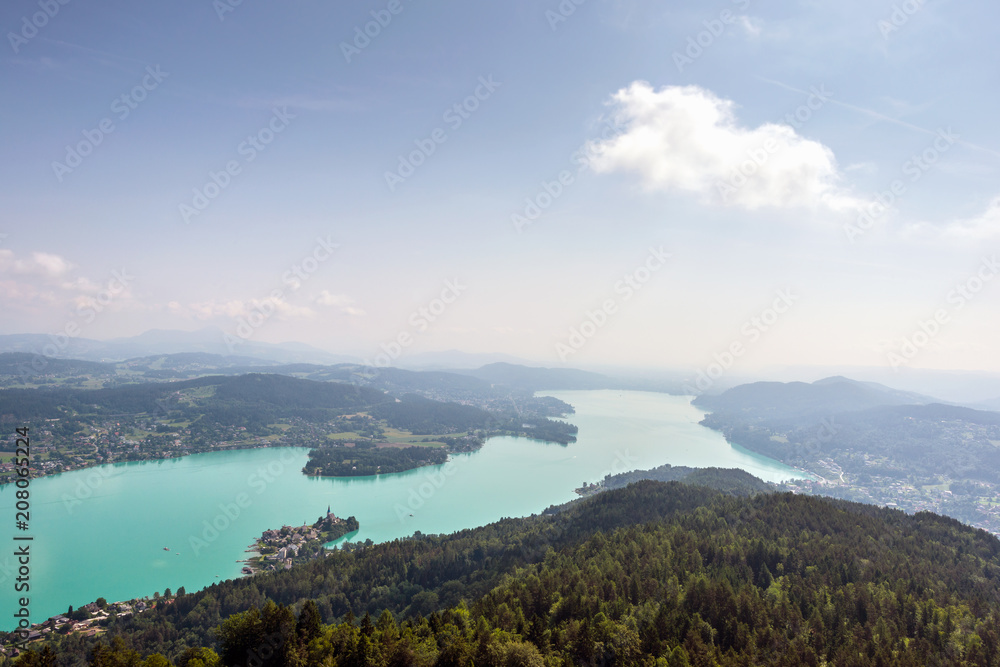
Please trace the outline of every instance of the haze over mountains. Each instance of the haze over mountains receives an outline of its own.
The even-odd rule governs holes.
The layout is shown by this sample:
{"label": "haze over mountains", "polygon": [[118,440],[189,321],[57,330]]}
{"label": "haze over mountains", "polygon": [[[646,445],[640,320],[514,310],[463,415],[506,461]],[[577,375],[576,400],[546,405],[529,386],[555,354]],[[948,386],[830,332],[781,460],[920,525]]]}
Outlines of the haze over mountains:
{"label": "haze over mountains", "polygon": [[132,358],[156,355],[200,352],[225,356],[239,356],[257,359],[261,361],[288,363],[307,361],[315,363],[336,363],[357,360],[352,356],[332,354],[302,343],[274,344],[241,339],[235,344],[227,343],[226,334],[220,329],[211,327],[195,331],[163,330],[150,330],[136,336],[106,340],[97,340],[79,337],[57,339],[45,334],[17,334],[0,336],[0,352],[14,352],[37,353],[59,358],[71,358],[94,361],[121,361]]}
{"label": "haze over mountains", "polygon": [[[809,382],[833,376],[844,376],[859,381],[875,382],[902,390],[935,397],[942,400],[978,407],[993,405],[993,409],[1000,407],[1000,375],[988,371],[947,370],[901,367],[895,371],[887,366],[866,367],[858,366],[790,366],[767,369],[756,374],[758,379],[784,382],[799,381]],[[754,380],[743,377],[736,384],[747,383]],[[736,385],[729,383],[726,388]]]}
{"label": "haze over mountains", "polygon": [[[825,554],[824,566],[837,589],[860,580],[888,585],[887,568],[936,565],[935,582],[946,576],[952,589],[972,571],[995,579],[997,543],[989,534],[931,514],[907,516],[869,505],[893,505],[912,513],[929,509],[997,534],[1000,528],[992,501],[1000,487],[1000,414],[946,403],[933,396],[835,375],[810,382],[753,382],[693,398],[694,405],[708,412],[701,424],[721,432],[730,443],[814,473],[818,480],[776,487],[740,470],[696,469],[668,465],[611,475],[580,491],[600,496],[546,510],[543,516],[509,520],[449,537],[423,535],[348,552],[250,580],[272,600],[298,605],[315,598],[317,622],[334,623],[350,613],[388,610],[403,617],[426,615],[431,629],[447,616],[459,587],[479,614],[507,584],[511,601],[525,593],[502,576],[512,567],[551,568],[559,562],[543,554],[546,545],[612,554],[601,562],[616,563],[652,530],[671,531],[670,548],[649,553],[679,553],[678,532],[691,554],[676,562],[686,578],[675,621],[682,624],[702,592],[689,574],[739,583],[743,597],[768,602],[765,619],[782,614],[777,598],[792,576],[819,587],[814,559],[798,561],[797,551]],[[406,452],[424,452],[427,464],[443,462],[445,451],[411,446],[436,439],[458,452],[477,447],[473,434],[508,433],[573,447],[577,427],[549,419],[573,410],[557,399],[534,396],[540,390],[621,390],[653,388],[680,393],[678,383],[641,373],[602,373],[570,368],[544,368],[506,362],[446,370],[379,368],[352,362],[327,363],[305,346],[264,346],[242,355],[215,354],[163,331],[91,347],[91,353],[186,349],[104,361],[36,356],[29,352],[0,352],[0,421],[43,423],[55,434],[75,442],[78,429],[107,422],[150,431],[142,452],[113,438],[100,446],[101,455],[123,460],[173,456],[179,441],[189,453],[234,446],[310,446],[310,474],[343,469],[345,474],[393,474],[399,461],[385,450],[361,450],[329,442],[330,437],[349,434],[351,441],[383,432],[376,422],[412,438]],[[108,629],[145,651],[158,650],[175,657],[188,646],[211,645],[236,656],[226,636],[216,644],[214,629],[228,615],[265,601],[244,596],[250,584],[239,581],[218,585]],[[386,556],[403,559],[413,573],[419,554],[436,564],[439,557],[466,568],[424,580],[419,589],[402,574],[398,586],[377,600],[361,580],[342,585],[344,592],[367,594],[363,605],[323,582],[310,593],[293,593],[290,583]],[[882,545],[864,556],[879,567],[863,569],[844,559],[889,531],[920,536],[906,542],[908,560]],[[872,600],[863,594],[845,606],[858,628],[867,628],[886,614],[867,610]],[[540,611],[534,620],[503,626],[530,639],[554,621]],[[81,439],[77,450],[52,461],[99,464],[94,446]],[[701,648],[688,641],[691,655],[720,656],[736,647],[712,639]],[[790,489],[870,503],[864,506],[773,492]],[[564,652],[587,646],[587,632],[565,632]],[[731,613],[697,611],[720,634]],[[712,562],[734,548],[735,535],[746,542],[738,559],[727,565]],[[965,601],[992,589],[988,582],[959,589]],[[96,640],[80,638],[72,646],[54,637],[64,656]],[[938,563],[936,555],[952,549],[961,557],[959,576],[954,562]],[[939,650],[911,640],[908,651],[923,658]],[[972,656],[981,635],[968,630],[961,636]],[[833,656],[844,639],[834,636],[825,652]],[[621,581],[631,600],[642,587]],[[189,613],[197,604],[211,610],[211,617]],[[558,645],[554,639],[539,640],[539,652]],[[989,627],[993,617],[982,616],[976,627]],[[533,546],[539,531],[546,534],[541,548]],[[446,552],[467,549],[469,557]]]}
{"label": "haze over mountains", "polygon": [[785,420],[809,420],[840,413],[894,405],[920,405],[938,402],[938,399],[910,392],[899,391],[873,382],[861,382],[837,376],[810,383],[798,382],[783,383],[773,382],[759,382],[742,385],[728,390],[717,396],[702,395],[694,400],[695,404],[710,410],[749,414],[761,419],[778,421]]}
{"label": "haze over mountains", "polygon": [[[721,432],[730,443],[820,476],[812,492],[874,502],[904,502],[908,509],[932,508],[1000,532],[1000,519],[989,510],[989,498],[1000,485],[1000,412],[977,409],[992,405],[986,402],[953,403],[939,397],[836,375],[809,382],[758,381],[695,397],[692,404],[708,412],[701,424]],[[358,362],[324,363],[309,349],[265,345],[257,350],[262,356],[217,354],[201,351],[153,354],[109,362],[39,357],[26,352],[0,353],[0,381],[21,401],[32,400],[31,386],[46,391],[38,399],[52,401],[61,390],[64,400],[88,401],[86,392],[120,392],[137,383],[170,383],[158,392],[186,391],[191,382],[218,385],[223,377],[261,375],[265,377],[286,376],[302,382],[346,384],[406,399],[407,425],[437,423],[447,432],[483,425],[484,413],[471,420],[456,413],[435,417],[440,404],[461,404],[496,414],[509,432],[521,427],[518,417],[551,431],[552,423],[543,420],[566,412],[567,404],[533,394],[546,390],[649,390],[682,395],[685,389],[668,370],[658,375],[649,370],[602,373],[570,368],[544,368],[500,361],[473,368],[429,370],[366,366]],[[111,342],[104,352],[177,348],[184,340],[168,332],[151,332],[139,341]],[[270,382],[279,405],[302,392],[283,382]],[[566,434],[551,432],[547,437],[564,440]],[[947,498],[934,489],[954,489]],[[281,361],[289,355],[310,361]],[[242,403],[244,413],[256,409]]]}
{"label": "haze over mountains", "polygon": [[716,396],[700,396],[693,403],[710,412],[701,423],[722,433],[732,443],[819,475],[815,482],[789,486],[794,489],[916,511],[929,510],[951,516],[1000,534],[1000,515],[994,502],[1000,491],[1000,413],[943,403],[927,396],[890,389],[877,384],[834,377],[808,384],[761,382],[739,386]]}
{"label": "haze over mountains", "polygon": [[[263,369],[270,366],[293,364],[329,365],[366,363],[362,355],[332,352],[297,342],[271,343],[241,339],[236,345],[220,328],[208,327],[196,331],[150,330],[134,337],[100,340],[79,337],[56,338],[47,334],[0,335],[0,353],[22,353],[42,356],[51,362],[60,359],[115,363],[151,357],[166,357],[161,363],[164,369],[184,370],[183,365],[221,370],[228,368]],[[542,372],[543,364],[501,353],[477,353],[449,350],[445,351],[405,354],[393,360],[391,366],[418,371],[452,371],[503,384],[513,383],[524,388],[551,389],[630,388],[683,394],[683,387],[691,385],[692,369],[608,366],[578,366],[581,370],[565,367],[555,374],[531,375]],[[866,384],[871,392],[879,385],[897,392],[901,402],[941,402],[988,410],[1000,410],[1000,375],[992,373],[905,368],[896,373],[877,367],[786,367],[760,371],[754,375],[734,372],[720,377],[705,394],[713,395],[767,378],[771,381],[793,382],[785,391],[796,392],[804,380],[845,376]],[[824,401],[823,393],[812,392],[813,400]]]}

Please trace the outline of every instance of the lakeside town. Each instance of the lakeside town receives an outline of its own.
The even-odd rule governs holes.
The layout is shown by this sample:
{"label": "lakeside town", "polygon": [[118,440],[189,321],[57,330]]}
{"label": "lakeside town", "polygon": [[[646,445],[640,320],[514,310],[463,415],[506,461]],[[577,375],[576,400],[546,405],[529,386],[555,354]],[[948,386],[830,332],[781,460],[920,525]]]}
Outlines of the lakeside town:
{"label": "lakeside town", "polygon": [[[339,518],[328,505],[326,513],[313,523],[295,527],[286,525],[278,529],[267,529],[246,551],[258,554],[237,562],[245,563],[240,574],[248,577],[263,572],[290,569],[294,564],[328,556],[329,551],[325,545],[359,529],[359,523],[355,517]],[[179,587],[175,595],[168,587],[162,595],[157,591],[151,596],[109,603],[104,597],[75,609],[71,605],[66,613],[58,614],[24,629],[27,634],[11,633],[7,642],[0,649],[0,655],[13,658],[19,655],[23,646],[45,639],[54,633],[61,635],[79,633],[85,637],[92,637],[103,633],[112,619],[129,617],[163,605],[173,604],[176,598],[185,594],[185,587]]]}
{"label": "lakeside town", "polygon": [[282,569],[290,569],[294,564],[314,559],[326,557],[329,552],[324,545],[359,529],[359,522],[352,516],[345,519],[336,516],[328,506],[326,516],[321,516],[315,523],[294,527],[286,525],[279,529],[267,529],[246,551],[257,555],[245,559],[242,574],[249,576],[265,571],[274,571]]}
{"label": "lakeside town", "polygon": [[842,481],[822,478],[815,480],[798,480],[777,485],[778,490],[814,495],[826,496],[898,509],[910,514],[924,511],[953,517],[971,526],[985,530],[1000,538],[1000,486],[981,481],[971,482],[961,482],[944,479],[902,479],[881,475],[870,475],[861,480],[855,475],[845,473]]}
{"label": "lakeside town", "polygon": [[[107,602],[103,597],[75,609],[71,605],[66,613],[53,616],[39,623],[33,624],[26,628],[27,633],[24,637],[17,633],[11,633],[7,643],[0,648],[0,655],[11,658],[19,656],[24,646],[47,639],[52,635],[66,635],[78,633],[85,637],[93,637],[104,633],[108,624],[115,618],[123,619],[152,609],[158,606],[173,604],[175,597],[168,587],[162,596],[158,591],[151,597],[135,598],[127,601]],[[185,587],[179,587],[176,596],[185,595]]]}
{"label": "lakeside town", "polygon": [[[106,464],[169,459],[205,452],[268,447],[315,447],[328,442],[327,436],[343,425],[320,428],[313,424],[292,418],[272,428],[266,435],[252,434],[243,426],[215,426],[210,429],[192,429],[190,424],[180,423],[168,425],[140,418],[121,418],[86,425],[81,432],[65,433],[57,419],[48,420],[33,432],[32,449],[32,477],[37,478]],[[16,476],[14,463],[6,455],[0,462],[0,484],[12,482]],[[15,448],[12,437],[0,447],[4,451],[13,452]]]}

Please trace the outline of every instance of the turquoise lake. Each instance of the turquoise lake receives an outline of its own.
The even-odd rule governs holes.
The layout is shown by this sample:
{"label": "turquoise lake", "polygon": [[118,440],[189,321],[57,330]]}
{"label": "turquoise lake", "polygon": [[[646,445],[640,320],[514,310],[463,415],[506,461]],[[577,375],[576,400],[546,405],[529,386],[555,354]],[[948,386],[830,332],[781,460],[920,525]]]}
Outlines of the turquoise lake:
{"label": "turquoise lake", "polygon": [[109,601],[136,598],[184,586],[189,593],[218,581],[240,576],[244,551],[265,529],[314,522],[330,506],[337,516],[356,516],[362,527],[345,540],[382,542],[420,532],[443,533],[483,525],[504,517],[525,516],[575,498],[574,488],[605,475],[663,465],[738,467],[769,481],[803,477],[802,472],[728,444],[721,435],[697,424],[705,413],[690,405],[690,398],[643,392],[609,391],[540,392],[564,400],[577,410],[568,420],[579,427],[578,442],[564,446],[524,438],[494,437],[477,453],[454,455],[447,464],[390,475],[344,479],[315,479],[300,474],[309,450],[302,448],[258,449],[203,454],[162,461],[110,465],[34,480],[31,485],[30,593],[14,593],[18,565],[14,556],[15,485],[0,488],[0,513],[4,526],[0,536],[9,545],[0,552],[0,608],[4,615],[3,629],[13,629],[16,598],[27,595],[33,623],[104,596]]}

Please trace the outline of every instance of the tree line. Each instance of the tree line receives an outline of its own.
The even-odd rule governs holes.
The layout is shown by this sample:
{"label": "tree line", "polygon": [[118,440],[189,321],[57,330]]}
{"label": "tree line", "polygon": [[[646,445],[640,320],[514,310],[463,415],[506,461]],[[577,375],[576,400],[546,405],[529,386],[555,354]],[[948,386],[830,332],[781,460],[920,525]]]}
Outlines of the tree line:
{"label": "tree line", "polygon": [[48,658],[38,654],[20,659],[28,667],[46,658],[63,665],[223,665],[478,665],[1000,665],[1000,540],[933,513],[911,515],[866,505],[779,493],[740,498],[701,486],[645,481],[564,506],[542,516],[507,520],[450,535],[401,540],[343,552],[286,571],[217,584],[145,614],[111,624],[100,642],[72,637],[56,638]]}

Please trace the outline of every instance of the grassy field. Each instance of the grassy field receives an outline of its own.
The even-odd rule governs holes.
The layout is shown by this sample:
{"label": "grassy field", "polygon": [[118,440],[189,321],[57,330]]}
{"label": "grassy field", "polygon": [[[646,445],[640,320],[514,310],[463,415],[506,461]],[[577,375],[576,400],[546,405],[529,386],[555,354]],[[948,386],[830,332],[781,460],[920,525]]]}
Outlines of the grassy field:
{"label": "grassy field", "polygon": [[[445,434],[441,435],[415,435],[409,432],[389,427],[384,428],[384,438],[387,443],[398,445],[411,445],[437,447],[441,447],[445,444],[435,439],[437,438],[444,437],[449,437]],[[430,439],[430,442],[422,442],[426,439]]]}
{"label": "grassy field", "polygon": [[339,432],[341,433],[330,434],[326,435],[327,439],[334,440],[349,440],[347,441],[363,439],[365,438],[356,432]]}
{"label": "grassy field", "polygon": [[[444,447],[444,443],[435,438],[448,437],[447,435],[415,435],[407,431],[385,426],[383,430],[384,436],[378,446],[415,446]],[[367,437],[354,432],[343,432],[327,435],[327,439],[335,442],[340,441],[354,442],[367,440]],[[430,439],[430,442],[423,442],[424,439]]]}
{"label": "grassy field", "polygon": [[212,386],[204,386],[186,389],[181,392],[181,400],[188,404],[194,405],[194,399],[202,399],[212,397],[216,392],[216,387]]}

